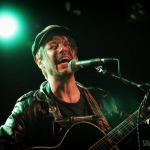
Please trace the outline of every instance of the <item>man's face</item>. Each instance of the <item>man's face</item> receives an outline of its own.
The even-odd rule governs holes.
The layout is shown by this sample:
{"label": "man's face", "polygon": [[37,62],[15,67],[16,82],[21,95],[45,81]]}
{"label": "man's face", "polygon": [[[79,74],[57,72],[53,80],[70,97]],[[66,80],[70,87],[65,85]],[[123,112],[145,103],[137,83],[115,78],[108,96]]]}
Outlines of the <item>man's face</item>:
{"label": "man's face", "polygon": [[72,74],[72,71],[68,68],[68,64],[70,60],[75,59],[77,59],[77,55],[76,53],[77,49],[75,45],[71,42],[69,41],[67,37],[63,36],[54,36],[53,39],[48,42],[44,45],[43,52],[43,57],[42,62],[45,68],[47,73],[50,75],[58,77],[63,75],[66,74]]}

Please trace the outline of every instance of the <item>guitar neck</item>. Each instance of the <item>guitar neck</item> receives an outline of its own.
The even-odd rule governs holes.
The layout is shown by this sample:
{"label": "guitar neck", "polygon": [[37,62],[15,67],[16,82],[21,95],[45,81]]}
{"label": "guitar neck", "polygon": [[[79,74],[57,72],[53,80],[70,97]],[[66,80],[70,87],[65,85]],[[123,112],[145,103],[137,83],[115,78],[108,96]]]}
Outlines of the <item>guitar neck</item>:
{"label": "guitar neck", "polygon": [[[106,135],[97,142],[91,147],[90,146],[89,150],[99,149],[97,148],[103,148],[107,150],[107,149],[109,150],[114,147],[123,139],[137,127],[137,118],[138,110],[135,112],[126,119],[120,124],[112,130]],[[147,108],[143,106],[141,110],[140,117],[140,123],[144,122],[150,115],[150,114]]]}

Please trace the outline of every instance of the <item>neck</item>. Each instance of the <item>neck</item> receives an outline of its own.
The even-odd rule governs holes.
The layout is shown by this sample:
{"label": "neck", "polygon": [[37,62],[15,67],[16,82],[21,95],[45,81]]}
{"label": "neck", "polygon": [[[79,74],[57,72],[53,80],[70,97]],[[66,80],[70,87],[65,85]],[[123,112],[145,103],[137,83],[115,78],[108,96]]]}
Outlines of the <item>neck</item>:
{"label": "neck", "polygon": [[59,80],[61,79],[56,79],[50,78],[52,79],[48,80],[53,94],[59,99],[66,102],[70,103],[74,103],[78,101],[80,97],[80,92],[76,84],[74,76],[71,77],[66,79],[61,80],[63,79]]}

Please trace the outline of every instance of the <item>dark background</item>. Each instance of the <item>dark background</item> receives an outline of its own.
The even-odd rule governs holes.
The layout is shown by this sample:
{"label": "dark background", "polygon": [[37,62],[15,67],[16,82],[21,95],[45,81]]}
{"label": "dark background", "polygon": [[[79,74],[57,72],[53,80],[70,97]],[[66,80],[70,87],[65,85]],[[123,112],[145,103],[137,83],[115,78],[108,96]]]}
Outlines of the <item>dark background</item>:
{"label": "dark background", "polygon": [[[15,103],[18,98],[29,91],[38,89],[40,85],[44,80],[43,76],[33,60],[31,53],[31,46],[37,33],[39,32],[47,26],[51,24],[57,24],[65,26],[72,30],[76,36],[79,47],[79,60],[83,60],[95,58],[104,58],[108,57],[113,58],[119,58],[122,77],[140,84],[145,83],[150,83],[149,55],[150,45],[150,8],[149,1],[143,0],[128,1],[124,0],[102,1],[93,0],[88,2],[79,0],[74,1],[72,0],[58,0],[36,1],[19,1],[21,2],[14,1],[0,0],[0,9],[6,8],[9,6],[12,11],[17,11],[22,19],[23,24],[22,24],[20,33],[16,39],[6,41],[0,38],[0,80],[1,78],[0,87],[1,85],[0,94],[0,125],[2,125],[11,112]],[[126,85],[119,80],[101,74],[96,71],[95,68],[90,67],[80,70],[75,73],[77,81],[81,82],[84,86],[95,86],[110,91],[120,105],[129,112],[132,112],[137,109],[144,96],[147,92],[135,87],[133,87]],[[109,63],[105,66],[109,72],[112,72],[118,76],[118,67],[117,60]]]}

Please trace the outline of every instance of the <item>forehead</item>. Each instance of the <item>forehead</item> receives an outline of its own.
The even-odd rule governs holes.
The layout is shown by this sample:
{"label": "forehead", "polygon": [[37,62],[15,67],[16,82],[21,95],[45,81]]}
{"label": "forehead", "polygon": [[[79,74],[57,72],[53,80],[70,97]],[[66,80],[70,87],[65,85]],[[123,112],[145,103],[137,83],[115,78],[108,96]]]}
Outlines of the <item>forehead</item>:
{"label": "forehead", "polygon": [[47,38],[47,42],[46,40],[44,45],[52,43],[64,43],[69,42],[70,43],[69,37],[68,39],[66,36],[62,36],[56,35],[58,36],[54,36],[48,39]]}
{"label": "forehead", "polygon": [[60,42],[69,41],[69,39],[65,36],[54,36],[52,39],[52,41],[56,41]]}

